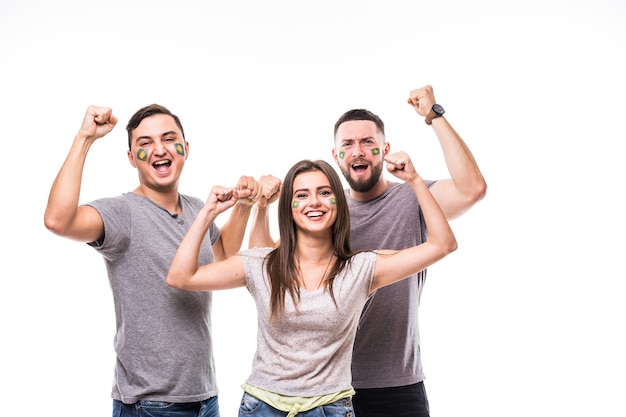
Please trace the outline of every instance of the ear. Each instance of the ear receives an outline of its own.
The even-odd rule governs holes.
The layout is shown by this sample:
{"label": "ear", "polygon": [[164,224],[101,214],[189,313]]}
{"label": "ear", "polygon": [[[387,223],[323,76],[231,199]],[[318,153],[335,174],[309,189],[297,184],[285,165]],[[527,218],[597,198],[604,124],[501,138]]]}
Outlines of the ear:
{"label": "ear", "polygon": [[186,140],[184,140],[185,156],[185,160],[187,160],[189,153],[189,142]]}
{"label": "ear", "polygon": [[337,163],[338,165],[338,155],[336,149],[337,148],[332,148],[332,157],[336,164]]}
{"label": "ear", "polygon": [[128,150],[127,153],[128,158],[131,165],[135,168],[137,168],[134,155],[131,150]]}
{"label": "ear", "polygon": [[390,146],[389,142],[385,142],[384,145],[383,153],[383,157],[387,156],[390,152]]}

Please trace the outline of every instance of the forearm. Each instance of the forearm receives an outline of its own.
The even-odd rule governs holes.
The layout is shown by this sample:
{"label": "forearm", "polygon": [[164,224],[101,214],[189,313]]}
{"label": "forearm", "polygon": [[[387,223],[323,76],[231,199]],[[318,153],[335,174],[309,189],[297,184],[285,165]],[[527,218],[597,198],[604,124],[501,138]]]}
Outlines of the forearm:
{"label": "forearm", "polygon": [[222,245],[226,257],[232,256],[240,251],[252,207],[251,205],[238,203],[233,208],[230,217],[222,227],[221,230],[221,237]]}
{"label": "forearm", "polygon": [[53,232],[60,235],[66,235],[76,215],[79,202],[83,171],[87,155],[93,141],[85,140],[77,136],[74,141],[70,150],[65,160],[52,185],[44,215],[44,222],[46,227]]}
{"label": "forearm", "polygon": [[255,205],[253,209],[252,224],[249,236],[249,248],[262,247],[275,247],[276,243],[272,238],[270,232],[269,210],[269,206],[261,207]]}
{"label": "forearm", "polygon": [[418,176],[417,178],[410,182],[410,184],[420,204],[428,233],[428,240],[430,244],[435,245],[441,248],[443,254],[447,254],[457,249],[457,244],[455,236],[443,211],[427,187],[422,178]]}
{"label": "forearm", "polygon": [[203,208],[198,214],[187,233],[181,242],[171,263],[167,278],[167,284],[177,288],[184,288],[192,278],[198,268],[199,253],[204,238],[216,216]]}

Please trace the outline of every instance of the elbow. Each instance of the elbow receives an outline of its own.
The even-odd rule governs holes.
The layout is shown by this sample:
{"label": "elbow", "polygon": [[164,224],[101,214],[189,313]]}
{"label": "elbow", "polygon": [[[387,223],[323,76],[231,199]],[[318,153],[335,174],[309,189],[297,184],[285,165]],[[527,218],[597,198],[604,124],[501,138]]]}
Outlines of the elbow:
{"label": "elbow", "polygon": [[470,204],[474,204],[482,200],[486,195],[487,190],[487,186],[486,181],[482,180],[474,187],[471,194],[470,195]]}
{"label": "elbow", "polygon": [[461,203],[462,207],[469,208],[475,204],[481,201],[486,195],[487,189],[487,185],[483,178],[476,181],[470,186],[464,187],[463,191],[461,191],[462,196],[461,199]]}
{"label": "elbow", "polygon": [[182,282],[170,274],[168,274],[166,280],[167,285],[170,287],[178,289],[183,289]]}
{"label": "elbow", "polygon": [[474,186],[467,188],[459,197],[455,204],[446,211],[446,217],[450,220],[454,219],[462,215],[486,196],[487,186],[484,181],[481,181]]}
{"label": "elbow", "polygon": [[458,244],[453,234],[449,237],[435,242],[431,240],[430,242],[433,246],[436,254],[436,259],[440,260],[444,258],[452,253],[457,250]]}
{"label": "elbow", "polygon": [[44,225],[48,231],[60,236],[65,236],[67,226],[66,222],[61,221],[58,217],[46,212],[44,215]]}
{"label": "elbow", "polygon": [[457,250],[458,246],[458,243],[453,234],[449,239],[447,239],[443,245],[441,247],[443,256],[445,257],[446,256]]}
{"label": "elbow", "polygon": [[456,239],[452,239],[447,248],[448,252],[447,253],[449,254],[457,250],[458,248],[458,243]]}

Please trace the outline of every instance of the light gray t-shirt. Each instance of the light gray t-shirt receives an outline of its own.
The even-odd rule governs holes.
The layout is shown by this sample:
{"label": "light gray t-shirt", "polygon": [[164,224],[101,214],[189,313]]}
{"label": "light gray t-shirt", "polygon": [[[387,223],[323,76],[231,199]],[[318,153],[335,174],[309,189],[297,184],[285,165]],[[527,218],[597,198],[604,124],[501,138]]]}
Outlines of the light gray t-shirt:
{"label": "light gray t-shirt", "polygon": [[286,294],[284,314],[270,323],[270,287],[263,261],[271,249],[266,248],[242,251],[247,287],[256,302],[258,319],[257,348],[254,358],[251,374],[246,382],[250,385],[283,395],[309,397],[333,393],[352,388],[350,367],[353,342],[360,314],[368,296],[377,257],[373,252],[365,252],[355,255],[343,271],[334,279],[333,292],[338,306],[333,303],[330,293],[323,288],[311,292],[301,289],[297,313],[290,296]]}
{"label": "light gray t-shirt", "polygon": [[[420,353],[420,342],[418,322],[418,306],[427,274],[425,270],[420,273],[385,287],[378,289],[371,297],[363,311],[355,341],[352,370],[353,376],[353,384],[355,388],[374,388],[399,386],[412,384],[422,381],[424,377]],[[363,202],[354,200],[346,189],[350,213],[352,250],[373,249],[389,249],[396,250],[414,246],[427,240],[427,232],[420,206],[412,188],[408,184],[391,182],[384,193],[372,200]],[[428,180],[427,185],[431,186],[434,182]]]}
{"label": "light gray t-shirt", "polygon": [[[90,243],[104,258],[113,295],[116,323],[114,346],[117,357],[111,398],[127,403],[145,400],[172,402],[191,402],[204,400],[218,394],[212,349],[210,312],[213,293],[184,291],[169,287],[166,283],[166,276],[176,250],[204,203],[198,198],[180,195],[182,214],[177,217],[145,197],[130,192],[117,197],[96,200],[87,204],[97,209],[104,221],[105,235],[103,241]],[[219,238],[220,230],[213,223],[202,245],[199,261],[200,265],[213,262],[212,244]]]}

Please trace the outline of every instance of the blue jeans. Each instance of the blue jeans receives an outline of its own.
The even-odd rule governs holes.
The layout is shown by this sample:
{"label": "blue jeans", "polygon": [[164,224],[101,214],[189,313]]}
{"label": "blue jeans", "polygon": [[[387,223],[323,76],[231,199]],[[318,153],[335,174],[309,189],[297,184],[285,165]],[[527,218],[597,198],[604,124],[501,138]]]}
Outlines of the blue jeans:
{"label": "blue jeans", "polygon": [[[244,391],[239,410],[239,417],[285,417],[290,413],[276,409]],[[333,403],[317,407],[311,410],[297,413],[297,417],[354,417],[355,415],[351,398],[344,398]]]}
{"label": "blue jeans", "polygon": [[113,417],[220,417],[217,395],[204,401],[187,403],[175,403],[143,400],[132,404],[125,404],[117,400],[113,400]]}
{"label": "blue jeans", "polygon": [[423,381],[419,383],[405,386],[385,388],[365,389],[355,389],[356,393],[353,399],[356,417],[386,417],[390,416],[399,417],[429,417],[429,405]]}

